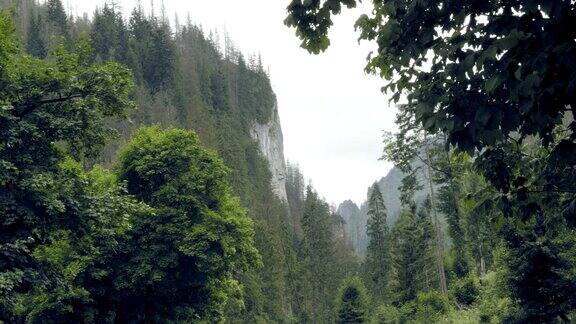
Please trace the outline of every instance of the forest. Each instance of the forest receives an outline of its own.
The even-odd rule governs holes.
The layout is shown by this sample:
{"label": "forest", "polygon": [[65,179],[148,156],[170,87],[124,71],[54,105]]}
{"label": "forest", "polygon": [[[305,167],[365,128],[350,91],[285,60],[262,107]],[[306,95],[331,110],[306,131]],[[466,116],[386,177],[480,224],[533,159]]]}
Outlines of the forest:
{"label": "forest", "polygon": [[[286,164],[281,193],[269,160],[253,133],[257,125],[275,125],[278,103],[261,57],[242,53],[226,33],[205,30],[189,18],[171,20],[163,5],[159,14],[137,5],[125,15],[114,0],[81,17],[69,14],[61,0],[0,0],[0,323],[570,323],[576,320],[576,33],[576,5],[570,0],[459,1],[397,0],[369,2],[370,14],[360,16],[355,24],[360,40],[377,46],[367,59],[366,72],[382,77],[383,90],[398,108],[397,131],[384,134],[382,159],[392,161],[401,174],[399,215],[386,208],[387,195],[376,182],[367,193],[364,252],[358,254],[346,221],[307,180],[296,163]],[[311,54],[320,55],[330,46],[329,32],[335,17],[358,5],[357,0],[286,0],[286,24]]]}

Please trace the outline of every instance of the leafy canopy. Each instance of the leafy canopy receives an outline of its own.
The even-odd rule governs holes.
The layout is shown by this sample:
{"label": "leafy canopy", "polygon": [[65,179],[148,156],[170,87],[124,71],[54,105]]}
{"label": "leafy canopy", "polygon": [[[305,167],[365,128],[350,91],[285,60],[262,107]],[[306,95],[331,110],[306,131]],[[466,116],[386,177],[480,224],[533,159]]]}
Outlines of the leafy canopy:
{"label": "leafy canopy", "polygon": [[[14,25],[5,10],[0,15],[0,214],[2,218],[0,225],[0,318],[12,321],[16,312],[29,313],[32,318],[48,309],[54,314],[61,312],[70,313],[69,300],[85,299],[86,292],[76,286],[78,275],[91,265],[92,253],[106,235],[115,236],[110,233],[91,232],[110,222],[122,224],[116,217],[120,205],[134,207],[130,202],[108,199],[108,206],[103,199],[106,193],[93,191],[93,182],[80,166],[89,157],[95,156],[113,131],[107,126],[107,120],[125,115],[133,106],[130,96],[132,88],[131,72],[117,63],[89,64],[90,48],[86,42],[80,41],[75,52],[68,52],[62,45],[52,53],[50,60],[41,60],[22,53],[16,37]],[[80,252],[67,246],[79,242]]]}
{"label": "leafy canopy", "polygon": [[[565,225],[576,225],[576,158],[576,123],[574,119],[576,92],[576,66],[573,59],[576,53],[576,30],[571,22],[576,18],[573,1],[566,0],[468,1],[439,1],[373,0],[371,13],[360,17],[355,25],[360,31],[360,39],[375,42],[378,49],[369,55],[366,70],[378,74],[388,82],[383,90],[391,92],[396,103],[405,98],[403,123],[411,124],[428,133],[444,132],[448,144],[475,157],[475,166],[496,191],[478,205],[482,205],[488,200],[494,200],[504,215],[495,214],[495,222],[510,251],[510,292],[522,303],[523,311],[517,321],[542,322],[564,319],[576,303],[574,296],[568,296],[566,287],[573,287],[574,260],[559,251],[568,234]],[[295,28],[304,45],[310,52],[317,53],[328,48],[327,32],[332,23],[332,15],[340,13],[341,5],[356,6],[356,1],[330,0],[294,0],[289,3],[286,24]],[[405,183],[405,187],[415,188],[413,181]],[[401,138],[412,149],[410,138]],[[574,244],[565,244],[566,249],[573,250]]]}
{"label": "leafy canopy", "polygon": [[[405,93],[417,119],[429,131],[441,130],[448,134],[450,142],[465,150],[491,145],[509,136],[511,132],[518,131],[522,136],[539,135],[545,143],[552,143],[552,132],[569,110],[575,110],[576,68],[571,59],[576,53],[576,45],[573,40],[576,32],[570,23],[576,18],[571,1],[532,0],[512,1],[412,1],[397,0],[393,1],[372,1],[372,14],[359,17],[356,26],[361,32],[360,39],[377,42],[378,50],[370,55],[366,71],[377,73],[390,82],[383,88],[394,92],[394,100],[398,101]],[[339,13],[342,5],[355,7],[357,0],[292,0],[288,7],[289,15],[284,23],[296,28],[297,34],[303,41],[302,46],[315,54],[328,48],[327,33],[332,23],[331,16]],[[573,130],[576,125],[573,121],[570,126]]]}
{"label": "leafy canopy", "polygon": [[[202,148],[195,132],[177,129],[163,130],[158,126],[140,128],[120,153],[118,168],[119,179],[126,181],[128,192],[156,209],[155,214],[135,219],[128,249],[128,263],[126,267],[125,289],[135,289],[126,308],[131,306],[134,300],[141,300],[142,304],[133,311],[145,313],[155,312],[156,319],[201,318],[222,318],[223,307],[229,296],[239,290],[239,285],[233,273],[248,269],[260,264],[259,254],[254,245],[254,231],[252,222],[236,198],[231,196],[226,178],[228,170],[214,152]],[[127,318],[138,318],[133,315]]]}

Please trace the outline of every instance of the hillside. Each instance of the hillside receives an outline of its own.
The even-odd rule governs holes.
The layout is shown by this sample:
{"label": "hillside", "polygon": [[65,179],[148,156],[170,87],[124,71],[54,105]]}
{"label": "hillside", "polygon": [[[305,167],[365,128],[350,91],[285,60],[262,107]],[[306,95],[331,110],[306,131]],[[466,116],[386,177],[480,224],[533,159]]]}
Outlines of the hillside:
{"label": "hillside", "polygon": [[[243,323],[296,321],[303,318],[331,318],[332,299],[340,280],[354,269],[356,262],[346,241],[339,217],[331,213],[326,203],[319,199],[311,187],[306,188],[301,184],[288,188],[286,164],[283,149],[283,138],[277,102],[268,75],[259,56],[245,56],[234,47],[232,40],[216,31],[206,32],[188,18],[184,24],[177,22],[173,30],[164,10],[161,15],[146,12],[139,5],[132,10],[127,21],[113,4],[98,8],[92,16],[72,17],[67,15],[60,0],[52,0],[40,5],[32,0],[16,2],[11,8],[22,49],[42,62],[57,62],[69,51],[79,51],[87,62],[95,66],[118,63],[129,68],[134,86],[126,105],[134,108],[115,118],[106,118],[98,127],[112,127],[111,131],[97,139],[104,142],[107,135],[117,133],[115,139],[104,146],[102,152],[79,157],[87,170],[104,168],[121,169],[131,170],[126,161],[128,155],[138,156],[143,154],[137,146],[145,146],[146,139],[163,138],[158,144],[179,136],[194,143],[196,134],[201,145],[215,152],[226,166],[225,179],[253,222],[254,242],[261,261],[246,269],[239,268],[225,284],[236,289],[220,295],[211,309],[225,307],[225,311],[206,315]],[[338,270],[322,286],[321,293],[301,290],[302,281],[319,276],[313,258],[322,257],[322,264]],[[180,152],[167,146],[168,154],[153,158],[179,159]],[[329,243],[316,247],[308,238],[321,235]],[[317,227],[311,218],[324,219],[324,226]],[[3,7],[9,7],[13,1],[3,0]],[[152,205],[152,200],[135,195]],[[133,163],[145,163],[142,156]],[[128,182],[130,194],[135,190]],[[151,128],[142,128],[147,125],[156,125]]]}
{"label": "hillside", "polygon": [[93,47],[93,62],[117,61],[129,67],[134,75],[135,89],[132,95],[137,108],[130,112],[128,121],[110,121],[120,133],[120,137],[105,148],[104,154],[93,160],[110,166],[116,162],[118,149],[128,141],[135,129],[143,125],[159,124],[164,127],[178,127],[193,130],[197,133],[203,145],[217,151],[230,171],[228,180],[255,222],[256,230],[256,243],[264,261],[263,270],[244,274],[241,279],[246,288],[247,307],[236,309],[230,306],[229,313],[241,312],[243,318],[291,318],[289,271],[292,267],[287,264],[294,258],[287,211],[284,177],[285,169],[282,138],[276,101],[267,73],[258,57],[245,57],[233,47],[232,42],[225,36],[225,47],[221,49],[221,39],[217,33],[207,33],[189,20],[175,31],[171,30],[166,16],[153,16],[137,7],[132,11],[129,22],[124,21],[120,13],[108,6],[98,9],[90,20],[87,15],[70,19],[57,10],[58,1],[39,6],[32,0],[19,2],[15,12],[18,32],[27,51],[38,58],[51,58],[50,52],[62,44],[69,49],[87,38]]}
{"label": "hillside", "polygon": [[[368,240],[366,232],[366,225],[368,209],[367,199],[359,207],[353,202],[348,200],[341,203],[338,207],[337,212],[345,219],[345,230],[356,252],[360,255],[365,255]],[[387,217],[387,222],[391,228],[399,218],[401,209],[400,194],[399,188],[404,175],[400,169],[393,167],[385,176],[376,181],[381,191],[386,209]],[[418,172],[418,179],[423,188],[415,193],[414,199],[419,204],[423,202],[430,193],[429,189],[428,180],[424,173],[424,169],[420,169],[423,171]],[[366,197],[370,197],[371,191],[368,187]],[[418,167],[419,163],[413,166]]]}
{"label": "hillside", "polygon": [[[453,323],[572,323],[576,317],[576,103],[576,29],[567,27],[576,17],[573,1],[455,1],[429,6],[422,1],[290,0],[253,4],[223,0],[170,2],[172,13],[161,3],[124,0],[85,2],[56,0],[0,0],[0,324],[7,323]],[[358,37],[373,49],[359,75],[374,74],[397,109],[392,133],[390,120],[357,108],[341,114],[340,108],[382,106],[381,93],[354,76],[353,52],[370,48],[343,42],[342,31],[331,27],[359,5],[367,12],[353,21]],[[322,197],[356,192],[352,185],[370,172],[364,154],[382,144],[382,157],[396,166],[368,188],[365,202],[345,200],[337,208]],[[188,11],[210,24],[229,23],[241,43],[262,49],[273,66],[274,82],[260,55],[245,55],[225,32],[209,31],[180,13]],[[309,60],[278,27],[290,27],[307,52],[319,55],[331,46],[344,54]],[[285,161],[283,125],[290,154],[317,174],[304,175],[297,161]],[[386,123],[382,142],[370,142],[372,125]],[[312,179],[319,181],[326,193],[315,191]]]}

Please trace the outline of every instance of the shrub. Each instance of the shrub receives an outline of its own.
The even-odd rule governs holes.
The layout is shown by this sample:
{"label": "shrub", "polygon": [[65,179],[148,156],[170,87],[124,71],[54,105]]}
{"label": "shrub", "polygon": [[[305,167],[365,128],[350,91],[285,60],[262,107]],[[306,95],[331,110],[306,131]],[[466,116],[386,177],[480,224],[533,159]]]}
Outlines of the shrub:
{"label": "shrub", "polygon": [[518,315],[518,305],[508,296],[504,290],[506,286],[502,273],[496,272],[490,272],[481,279],[482,285],[478,305],[481,323],[493,323],[512,322]]}
{"label": "shrub", "polygon": [[449,308],[449,303],[448,298],[444,295],[436,291],[428,291],[430,292],[418,293],[416,300],[416,316],[417,320],[420,319],[426,322],[433,322],[439,320],[442,316],[448,312]]}
{"label": "shrub", "polygon": [[368,320],[367,311],[367,307],[369,303],[366,289],[362,281],[357,277],[350,277],[345,280],[340,289],[338,305],[337,323],[349,324],[356,323],[366,323]]}
{"label": "shrub", "polygon": [[471,276],[470,276],[457,280],[454,284],[452,288],[452,294],[457,303],[465,306],[469,306],[475,303],[479,298],[480,291],[479,286],[477,279]]}
{"label": "shrub", "polygon": [[387,305],[382,305],[377,308],[373,317],[372,318],[372,323],[377,324],[391,324],[400,323],[401,313],[399,309],[393,306]]}

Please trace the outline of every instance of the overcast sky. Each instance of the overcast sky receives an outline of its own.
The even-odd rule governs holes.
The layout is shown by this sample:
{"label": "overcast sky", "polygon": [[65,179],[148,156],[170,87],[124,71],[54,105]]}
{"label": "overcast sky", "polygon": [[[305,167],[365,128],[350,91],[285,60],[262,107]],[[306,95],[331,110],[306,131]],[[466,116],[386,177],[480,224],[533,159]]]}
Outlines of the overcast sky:
{"label": "overcast sky", "polygon": [[[164,4],[170,18],[177,13],[183,22],[189,12],[193,22],[201,25],[207,30],[211,29],[226,30],[238,48],[245,53],[261,53],[265,65],[269,67],[272,85],[278,99],[279,111],[284,136],[285,154],[287,159],[298,164],[303,172],[320,194],[331,203],[337,204],[347,199],[360,203],[365,200],[367,187],[387,173],[391,167],[390,163],[378,160],[382,151],[382,130],[393,130],[395,110],[380,91],[383,81],[373,76],[366,75],[363,71],[368,50],[367,44],[359,47],[353,25],[355,20],[366,8],[347,10],[343,16],[337,18],[330,35],[332,45],[327,52],[316,56],[308,53],[299,47],[300,43],[293,30],[283,26],[288,0],[165,0]],[[92,12],[95,6],[104,4],[106,0],[68,0],[69,8],[74,12]],[[137,2],[136,0],[117,0],[127,14]],[[161,0],[154,0],[156,12],[160,10]],[[145,0],[141,3],[149,10],[151,1]]]}

